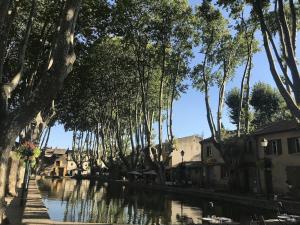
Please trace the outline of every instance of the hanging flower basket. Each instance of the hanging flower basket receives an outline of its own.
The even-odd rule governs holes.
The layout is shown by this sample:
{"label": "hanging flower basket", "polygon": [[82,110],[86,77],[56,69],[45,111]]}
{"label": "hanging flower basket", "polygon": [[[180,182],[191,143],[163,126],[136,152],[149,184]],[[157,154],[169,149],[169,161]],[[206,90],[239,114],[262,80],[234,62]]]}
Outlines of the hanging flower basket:
{"label": "hanging flower basket", "polygon": [[21,159],[35,161],[35,159],[39,157],[41,152],[40,148],[38,147],[34,144],[32,142],[26,141],[20,146],[19,147],[16,152],[17,152],[17,154]]}

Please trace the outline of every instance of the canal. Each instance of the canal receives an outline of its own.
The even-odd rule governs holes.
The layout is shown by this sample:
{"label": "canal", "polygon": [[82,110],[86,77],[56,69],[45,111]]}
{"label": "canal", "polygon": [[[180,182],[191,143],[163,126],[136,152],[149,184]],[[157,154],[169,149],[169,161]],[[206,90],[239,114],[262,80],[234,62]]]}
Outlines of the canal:
{"label": "canal", "polygon": [[266,218],[271,218],[275,216],[276,212],[254,208],[223,202],[213,202],[214,207],[211,207],[210,201],[195,197],[189,197],[182,195],[140,189],[126,186],[116,183],[107,183],[98,181],[94,182],[87,180],[78,181],[74,179],[43,179],[38,181],[38,185],[41,192],[44,203],[48,210],[51,219],[58,221],[83,222],[112,223],[124,224],[155,225],[184,224],[201,223],[201,218],[210,215],[222,216],[231,218],[238,222],[245,224],[250,221],[252,216],[256,215],[258,216],[262,215]]}

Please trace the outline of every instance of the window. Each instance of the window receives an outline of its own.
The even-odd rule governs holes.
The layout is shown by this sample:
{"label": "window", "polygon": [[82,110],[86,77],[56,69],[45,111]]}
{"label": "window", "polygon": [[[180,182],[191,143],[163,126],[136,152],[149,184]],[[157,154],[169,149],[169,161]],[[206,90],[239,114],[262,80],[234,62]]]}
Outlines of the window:
{"label": "window", "polygon": [[56,166],[60,166],[60,161],[56,161]]}
{"label": "window", "polygon": [[295,137],[297,138],[288,138],[288,153],[291,154],[296,153],[300,153],[300,137]]}
{"label": "window", "polygon": [[206,150],[207,157],[211,157],[212,155],[212,151],[210,146],[208,146],[207,145]]}
{"label": "window", "polygon": [[229,173],[227,168],[225,167],[227,166],[222,165],[221,168],[221,178],[224,178],[229,177]]}
{"label": "window", "polygon": [[252,142],[250,141],[248,141],[246,147],[246,151],[244,152],[248,153],[252,153]]}
{"label": "window", "polygon": [[266,155],[281,155],[282,153],[282,148],[281,139],[277,139],[275,140],[269,140],[268,143],[266,150]]}
{"label": "window", "polygon": [[70,165],[73,166],[73,162],[71,162]]}

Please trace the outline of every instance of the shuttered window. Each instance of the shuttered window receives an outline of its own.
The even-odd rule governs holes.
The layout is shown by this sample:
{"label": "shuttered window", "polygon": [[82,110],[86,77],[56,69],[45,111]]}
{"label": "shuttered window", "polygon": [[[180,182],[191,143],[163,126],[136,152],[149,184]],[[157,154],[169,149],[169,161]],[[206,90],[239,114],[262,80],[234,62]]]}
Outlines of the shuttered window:
{"label": "shuttered window", "polygon": [[269,139],[268,144],[266,148],[266,155],[281,155],[282,153],[282,146],[281,139],[278,139],[274,140],[270,140]]}
{"label": "shuttered window", "polygon": [[277,142],[277,154],[280,155],[282,154],[282,146],[281,139],[278,139]]}
{"label": "shuttered window", "polygon": [[225,178],[229,176],[228,169],[226,168],[227,167],[223,165],[220,167],[221,171],[221,178]]}
{"label": "shuttered window", "polygon": [[207,157],[210,157],[212,154],[211,148],[212,147],[208,146],[207,145],[206,150]]}
{"label": "shuttered window", "polygon": [[300,153],[300,137],[295,137],[297,138],[288,138],[288,153],[291,154],[296,153]]}

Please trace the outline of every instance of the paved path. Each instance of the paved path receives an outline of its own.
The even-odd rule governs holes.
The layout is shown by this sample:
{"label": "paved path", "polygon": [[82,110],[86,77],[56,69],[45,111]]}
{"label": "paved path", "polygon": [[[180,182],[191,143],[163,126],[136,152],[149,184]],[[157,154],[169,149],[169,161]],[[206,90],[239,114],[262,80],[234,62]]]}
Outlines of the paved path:
{"label": "paved path", "polygon": [[24,224],[51,224],[51,221],[47,211],[47,209],[44,205],[42,201],[41,195],[37,187],[35,179],[31,179],[29,182],[28,192],[24,210],[22,222]]}

